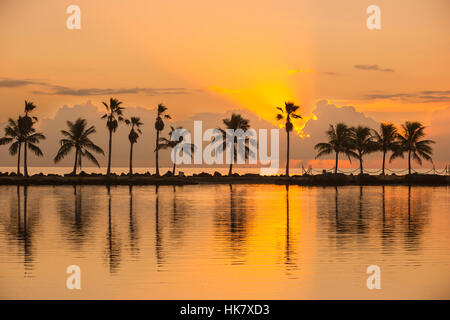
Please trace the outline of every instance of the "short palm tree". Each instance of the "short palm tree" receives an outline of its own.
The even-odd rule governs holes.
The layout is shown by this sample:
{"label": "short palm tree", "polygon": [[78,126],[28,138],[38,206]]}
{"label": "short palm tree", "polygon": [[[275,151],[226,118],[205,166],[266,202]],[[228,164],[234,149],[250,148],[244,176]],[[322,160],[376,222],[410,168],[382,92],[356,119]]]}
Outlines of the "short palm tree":
{"label": "short palm tree", "polygon": [[[226,150],[228,148],[232,148],[233,152],[233,159],[228,159],[230,162],[229,171],[228,175],[232,176],[232,171],[233,163],[237,158],[237,139],[238,133],[236,132],[239,128],[245,133],[250,127],[249,120],[242,117],[241,115],[233,113],[229,119],[225,118],[223,122],[226,127],[225,129],[217,128],[222,134],[223,143],[222,146],[222,150]],[[250,151],[247,140],[244,147],[244,155],[245,159],[249,156]],[[234,133],[233,135],[228,134],[226,129],[232,129]]]}
{"label": "short palm tree", "polygon": [[285,128],[287,136],[287,149],[286,170],[286,176],[289,176],[290,149],[290,133],[293,129],[292,119],[302,119],[301,115],[297,114],[296,112],[300,107],[295,105],[291,102],[285,102],[285,106],[284,109],[280,107],[276,107],[281,113],[277,114],[277,120],[285,120]]}
{"label": "short palm tree", "polygon": [[128,138],[130,142],[130,147],[129,168],[129,175],[132,176],[133,174],[133,164],[132,166],[133,158],[133,147],[135,143],[137,143],[138,137],[139,139],[139,134],[143,134],[140,128],[143,124],[140,118],[138,117],[131,117],[130,119],[126,119],[125,122],[127,125],[131,126],[130,132],[128,136]]}
{"label": "short palm tree", "polygon": [[[38,120],[38,118],[34,116],[30,116],[30,112],[31,114],[35,108],[36,110],[36,106],[33,102],[25,100],[25,104],[24,111],[25,115],[22,118],[24,128],[29,128],[30,130],[33,126]],[[24,175],[28,177],[27,160],[27,150],[29,149],[27,146],[28,141],[24,141]]]}
{"label": "short palm tree", "polygon": [[0,145],[3,145],[11,143],[11,145],[9,148],[9,152],[11,156],[18,155],[17,164],[17,175],[21,174],[20,173],[20,164],[22,144],[24,142],[22,133],[19,125],[22,121],[19,116],[19,121],[16,121],[11,118],[9,118],[7,127],[4,128],[5,136],[0,139]]}
{"label": "short palm tree", "polygon": [[330,125],[329,129],[325,132],[328,138],[328,142],[320,143],[316,144],[314,148],[319,151],[317,155],[316,154],[316,159],[324,155],[327,155],[335,152],[336,156],[335,165],[335,175],[338,169],[338,164],[339,154],[341,153],[346,154],[350,161],[351,151],[351,130],[345,123],[339,123],[335,125]]}
{"label": "short palm tree", "polygon": [[424,131],[426,127],[419,122],[410,122],[408,121],[401,125],[401,132],[399,132],[397,136],[399,147],[391,156],[391,160],[399,157],[403,158],[406,151],[408,154],[408,173],[411,174],[411,159],[416,160],[422,166],[422,158],[432,162],[432,149],[431,145],[436,141],[423,139],[425,135]]}
{"label": "short palm tree", "polygon": [[75,149],[74,165],[72,174],[76,175],[77,167],[81,168],[81,161],[82,157],[86,157],[98,167],[100,166],[96,158],[90,151],[92,151],[104,155],[104,151],[90,139],[90,135],[94,134],[96,131],[94,126],[88,127],[87,120],[79,118],[74,122],[68,121],[66,122],[69,130],[61,130],[61,134],[65,137],[60,140],[60,147],[53,161],[57,163],[70,153],[72,149]]}
{"label": "short palm tree", "polygon": [[156,175],[160,176],[159,169],[159,153],[160,132],[164,129],[165,125],[163,119],[163,118],[167,119],[171,119],[171,116],[167,114],[164,114],[167,109],[163,104],[158,104],[157,111],[157,116],[155,122],[155,128],[157,133],[156,136],[155,156],[156,168]]}
{"label": "short palm tree", "polygon": [[377,146],[372,135],[371,130],[369,127],[362,126],[359,126],[351,128],[351,150],[349,150],[349,155],[359,160],[360,164],[360,174],[363,175],[363,156],[370,153],[377,151]]}
{"label": "short palm tree", "polygon": [[107,175],[110,175],[111,171],[111,165],[112,143],[112,134],[117,130],[119,123],[125,119],[122,116],[124,108],[120,106],[122,102],[114,98],[110,98],[109,106],[105,101],[103,103],[106,109],[106,113],[102,117],[102,119],[107,119],[106,125],[108,129],[109,133],[109,141],[108,156]]}
{"label": "short palm tree", "polygon": [[397,138],[397,129],[394,124],[390,123],[380,123],[380,131],[373,130],[374,139],[377,145],[377,149],[383,153],[382,164],[382,175],[385,175],[385,163],[386,155],[388,151],[395,152],[399,145]]}
{"label": "short palm tree", "polygon": [[160,138],[159,148],[162,149],[166,149],[168,148],[173,149],[174,158],[173,161],[173,166],[172,175],[175,175],[176,170],[177,154],[177,150],[174,150],[181,148],[184,152],[188,152],[188,155],[192,157],[195,149],[195,145],[191,143],[184,143],[183,136],[181,136],[176,140],[172,140],[171,138],[173,134],[175,130],[183,130],[183,128],[181,127],[173,128],[175,127],[171,126],[171,131],[169,132],[169,136],[170,138],[166,138],[164,137]]}

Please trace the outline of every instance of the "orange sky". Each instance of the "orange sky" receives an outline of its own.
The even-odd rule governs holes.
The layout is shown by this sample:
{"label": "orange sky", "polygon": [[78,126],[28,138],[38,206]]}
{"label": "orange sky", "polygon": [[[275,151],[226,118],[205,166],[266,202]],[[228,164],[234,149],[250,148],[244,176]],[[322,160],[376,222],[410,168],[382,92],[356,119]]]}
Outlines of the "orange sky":
{"label": "orange sky", "polygon": [[[350,105],[379,121],[428,120],[432,111],[447,108],[450,98],[449,26],[448,14],[450,7],[448,0],[376,1],[381,9],[382,30],[372,31],[366,28],[366,9],[373,2],[357,0],[341,2],[332,0],[322,1],[206,1],[129,0],[25,1],[2,0],[0,4],[0,92],[2,96],[0,122],[22,110],[24,98],[39,105],[39,116],[52,116],[60,106],[79,104],[90,100],[96,105],[112,96],[117,96],[128,106],[154,108],[157,103],[165,102],[175,117],[183,118],[201,111],[221,112],[242,107],[251,110],[267,120],[274,121],[274,108],[288,99],[300,104],[307,120],[319,99],[326,99],[338,105]],[[65,9],[73,3],[81,7],[81,30],[67,30]]]}

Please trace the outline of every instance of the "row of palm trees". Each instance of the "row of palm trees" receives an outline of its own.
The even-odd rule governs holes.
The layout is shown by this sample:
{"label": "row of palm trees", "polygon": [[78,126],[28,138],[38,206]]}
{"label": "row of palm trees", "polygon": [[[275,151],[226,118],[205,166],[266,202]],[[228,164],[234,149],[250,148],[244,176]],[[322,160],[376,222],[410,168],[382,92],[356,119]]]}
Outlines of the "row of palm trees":
{"label": "row of palm trees", "polygon": [[[436,143],[432,140],[424,139],[425,133],[425,127],[419,122],[412,122],[408,121],[401,125],[400,131],[393,123],[381,123],[379,131],[377,131],[365,126],[349,127],[344,123],[340,123],[330,126],[326,133],[329,141],[316,144],[314,148],[318,151],[316,158],[335,153],[335,166],[334,171],[337,175],[339,156],[340,153],[346,155],[351,162],[352,157],[360,161],[360,174],[364,174],[363,163],[363,157],[368,154],[381,151],[383,155],[382,166],[382,175],[385,175],[386,155],[391,151],[390,162],[397,158],[403,158],[406,152],[408,156],[408,173],[411,174],[411,160],[415,160],[422,166],[422,158],[432,162],[432,149],[431,144]],[[287,135],[286,176],[289,176],[290,142],[290,133],[293,129],[292,119],[302,119],[301,115],[297,113],[300,107],[291,102],[286,102],[284,108],[276,107],[281,112],[276,115],[277,120],[285,120],[284,124]]]}
{"label": "row of palm trees", "polygon": [[315,149],[319,151],[316,158],[334,153],[336,157],[335,170],[337,174],[339,154],[341,153],[347,156],[350,161],[353,157],[359,161],[360,170],[360,174],[364,174],[363,163],[363,157],[368,154],[376,152],[382,152],[382,174],[385,175],[386,155],[391,152],[389,162],[397,158],[404,158],[407,153],[408,165],[408,174],[411,174],[412,167],[411,160],[415,160],[422,166],[422,159],[432,162],[432,149],[431,144],[435,143],[433,140],[423,139],[425,135],[424,131],[425,127],[419,122],[412,122],[408,121],[401,125],[400,130],[398,130],[393,123],[381,123],[379,131],[373,130],[365,126],[349,127],[344,123],[339,123],[335,125],[331,125],[326,132],[328,138],[328,142],[319,143],[315,145]]}
{"label": "row of palm trees", "polygon": [[[398,158],[404,158],[405,152],[408,156],[408,171],[411,175],[411,160],[415,160],[421,164],[423,159],[432,161],[432,150],[431,145],[434,141],[425,139],[424,126],[418,122],[408,122],[402,124],[400,130],[392,123],[381,123],[379,132],[364,126],[350,127],[343,123],[330,126],[326,133],[329,141],[316,144],[315,148],[318,152],[316,158],[335,153],[335,164],[334,173],[338,172],[339,155],[344,154],[351,161],[352,157],[360,162],[360,173],[364,174],[363,163],[363,156],[375,152],[382,152],[382,174],[385,174],[386,155],[391,152],[389,161]],[[8,119],[8,125],[5,129],[5,136],[0,139],[0,145],[11,143],[9,154],[18,156],[17,167],[17,174],[20,174],[21,150],[24,146],[24,175],[28,177],[27,164],[27,149],[31,150],[38,156],[44,156],[37,144],[46,137],[41,132],[36,132],[35,125],[39,118],[30,115],[36,107],[32,102],[25,101],[24,114],[19,116],[18,120]],[[86,158],[100,168],[100,165],[93,153],[104,155],[104,151],[91,140],[90,136],[96,132],[95,126],[88,126],[86,119],[79,118],[75,122],[67,121],[68,130],[61,130],[60,147],[53,161],[57,163],[67,156],[73,149],[75,150],[74,165],[72,174],[76,174],[78,169],[82,168],[82,157]],[[143,124],[140,118],[133,116],[128,119],[123,116],[125,108],[121,106],[123,102],[111,97],[109,103],[103,102],[107,112],[100,118],[106,119],[106,126],[109,134],[108,149],[107,176],[111,174],[112,147],[113,136],[122,122],[131,127],[128,137],[130,144],[129,167],[129,175],[133,175],[133,148],[142,133],[141,128]],[[170,115],[166,113],[167,109],[163,104],[158,104],[155,122],[156,138],[155,149],[156,175],[159,175],[159,150],[180,147],[192,157],[194,150],[194,144],[185,144],[181,135],[176,141],[170,138],[176,129],[184,129],[171,127],[169,138],[161,137],[161,132],[165,127],[164,119],[171,119]],[[237,156],[236,148],[237,142],[237,136],[229,137],[226,129],[247,131],[250,127],[250,121],[237,114],[233,113],[230,118],[223,119],[224,128],[217,128],[221,134],[223,139],[222,151],[229,147],[233,148],[234,161],[230,161],[229,170],[229,175],[232,175],[233,164]],[[303,118],[298,112],[300,107],[291,102],[286,102],[284,108],[278,107],[277,120],[283,120],[287,135],[286,164],[286,176],[289,176],[290,144],[290,132],[294,130],[293,120]],[[248,158],[250,151],[248,144],[245,144],[244,157]],[[176,158],[171,172],[175,175],[176,165]]]}

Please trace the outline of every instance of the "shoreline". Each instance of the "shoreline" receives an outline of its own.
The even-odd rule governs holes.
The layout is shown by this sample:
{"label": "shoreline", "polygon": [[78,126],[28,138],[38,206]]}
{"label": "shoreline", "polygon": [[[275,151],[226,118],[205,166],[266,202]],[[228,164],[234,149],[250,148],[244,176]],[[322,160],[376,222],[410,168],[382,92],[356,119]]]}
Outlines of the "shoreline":
{"label": "shoreline", "polygon": [[235,175],[229,176],[213,175],[205,173],[196,174],[192,176],[159,176],[144,174],[136,174],[131,177],[127,175],[117,175],[113,174],[110,176],[95,174],[65,175],[64,176],[52,174],[47,175],[39,174],[27,177],[22,176],[8,175],[4,173],[0,175],[0,185],[189,185],[212,184],[263,184],[286,185],[315,186],[333,186],[356,185],[417,185],[446,186],[450,185],[450,176],[426,174],[398,175],[362,175],[327,174],[311,175],[295,175],[288,178],[284,176],[262,176],[255,174]]}

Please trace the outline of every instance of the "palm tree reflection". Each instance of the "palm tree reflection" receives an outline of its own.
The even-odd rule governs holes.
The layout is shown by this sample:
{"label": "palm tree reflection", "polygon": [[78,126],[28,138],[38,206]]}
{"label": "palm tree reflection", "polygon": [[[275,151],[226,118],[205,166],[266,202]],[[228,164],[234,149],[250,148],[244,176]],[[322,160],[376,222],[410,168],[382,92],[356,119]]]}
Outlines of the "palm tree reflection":
{"label": "palm tree reflection", "polygon": [[112,200],[110,187],[108,184],[107,188],[108,198],[108,222],[107,245],[107,253],[110,273],[112,274],[118,272],[120,264],[120,244],[118,235],[113,233],[115,232],[113,227],[112,220]]}
{"label": "palm tree reflection", "polygon": [[164,259],[163,255],[162,240],[162,235],[160,223],[159,212],[159,185],[156,185],[155,188],[155,245],[157,264],[158,266],[158,270],[163,267]]}
{"label": "palm tree reflection", "polygon": [[297,266],[295,262],[296,261],[295,256],[295,252],[294,248],[292,244],[293,241],[292,236],[290,230],[290,216],[289,193],[289,185],[285,185],[286,191],[286,230],[285,253],[285,259],[286,271],[289,271],[297,269]]}
{"label": "palm tree reflection", "polygon": [[135,254],[139,252],[139,248],[137,243],[139,238],[138,233],[137,225],[134,217],[133,202],[133,187],[131,184],[129,187],[129,228],[130,246],[130,250],[132,254]]}

